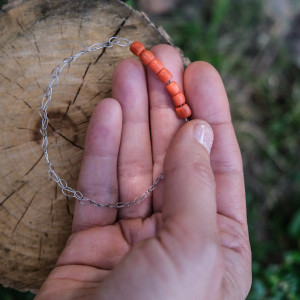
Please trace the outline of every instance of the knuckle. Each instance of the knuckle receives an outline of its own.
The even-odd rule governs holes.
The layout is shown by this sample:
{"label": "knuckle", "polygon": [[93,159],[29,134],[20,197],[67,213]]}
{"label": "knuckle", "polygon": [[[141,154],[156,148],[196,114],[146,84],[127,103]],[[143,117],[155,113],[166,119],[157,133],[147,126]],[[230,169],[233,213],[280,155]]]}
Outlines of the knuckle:
{"label": "knuckle", "polygon": [[207,186],[213,189],[215,189],[216,185],[214,176],[210,165],[209,162],[205,161],[195,161],[197,162],[193,162],[193,164],[192,168],[194,172],[195,176],[197,176],[198,180]]}
{"label": "knuckle", "polygon": [[243,255],[251,259],[251,253],[249,244],[249,240],[247,232],[244,230],[240,223],[232,219],[228,219],[224,217],[225,222],[221,223],[221,233],[225,234],[221,240],[223,245],[224,246],[242,254]]}
{"label": "knuckle", "polygon": [[137,157],[130,159],[123,160],[119,160],[118,165],[118,173],[120,178],[135,178],[141,176],[150,176],[152,173],[152,166],[149,162],[149,161],[144,159],[143,157],[138,157],[137,155]]}

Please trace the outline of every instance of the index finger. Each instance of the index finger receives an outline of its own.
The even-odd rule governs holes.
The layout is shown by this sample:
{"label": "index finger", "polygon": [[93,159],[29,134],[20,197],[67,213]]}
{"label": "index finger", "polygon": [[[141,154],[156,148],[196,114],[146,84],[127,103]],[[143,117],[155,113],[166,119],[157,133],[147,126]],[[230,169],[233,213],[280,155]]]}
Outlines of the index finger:
{"label": "index finger", "polygon": [[202,119],[208,122],[213,129],[215,138],[211,154],[211,165],[215,176],[216,184],[217,211],[221,214],[237,221],[245,225],[247,224],[246,217],[245,191],[244,184],[243,169],[241,156],[231,119],[229,104],[224,86],[221,78],[217,71],[209,64],[204,62],[196,62],[189,65],[184,75],[184,85],[189,105],[191,106],[193,118]]}

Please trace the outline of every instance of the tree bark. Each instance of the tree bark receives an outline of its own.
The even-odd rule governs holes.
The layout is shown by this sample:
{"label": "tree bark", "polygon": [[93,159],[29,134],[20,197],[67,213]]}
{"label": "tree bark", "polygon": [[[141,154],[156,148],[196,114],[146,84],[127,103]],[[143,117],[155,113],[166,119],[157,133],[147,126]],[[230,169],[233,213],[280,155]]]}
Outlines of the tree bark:
{"label": "tree bark", "polygon": [[[16,0],[4,6],[0,12],[0,124],[1,131],[0,142],[0,267],[0,283],[21,290],[37,291],[53,266],[71,231],[71,226],[74,200],[63,195],[55,183],[49,180],[46,163],[41,148],[41,136],[39,132],[41,121],[38,113],[44,90],[48,84],[49,76],[53,68],[65,58],[99,41],[107,41],[110,36],[116,36],[142,41],[148,48],[159,43],[171,43],[170,39],[162,30],[155,27],[144,14],[135,11],[119,1],[97,0],[82,1],[78,0]],[[60,75],[60,83],[54,90],[53,99],[49,109],[50,124],[48,128],[49,146],[49,155],[57,173],[75,189],[83,151],[85,135],[89,119],[93,109],[102,98],[110,96],[112,71],[119,61],[132,55],[128,48],[116,47],[87,54],[81,57]]]}

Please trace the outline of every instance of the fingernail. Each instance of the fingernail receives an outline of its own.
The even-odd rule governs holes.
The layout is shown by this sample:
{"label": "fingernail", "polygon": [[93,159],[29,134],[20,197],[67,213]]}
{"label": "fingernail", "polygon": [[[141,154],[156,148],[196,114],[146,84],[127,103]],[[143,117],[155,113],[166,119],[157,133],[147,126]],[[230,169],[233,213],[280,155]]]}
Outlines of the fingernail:
{"label": "fingernail", "polygon": [[208,123],[204,122],[199,122],[201,123],[196,124],[194,128],[194,135],[197,141],[206,148],[209,153],[210,153],[212,146],[214,138],[214,135],[212,129]]}

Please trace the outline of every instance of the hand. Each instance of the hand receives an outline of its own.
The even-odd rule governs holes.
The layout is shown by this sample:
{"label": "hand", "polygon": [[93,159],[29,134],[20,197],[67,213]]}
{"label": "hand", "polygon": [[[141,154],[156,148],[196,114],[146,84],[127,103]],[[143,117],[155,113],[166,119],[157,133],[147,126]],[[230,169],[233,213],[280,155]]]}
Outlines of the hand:
{"label": "hand", "polygon": [[[251,254],[248,235],[242,162],[231,119],[227,96],[220,77],[214,68],[204,62],[191,63],[184,73],[180,56],[174,48],[166,45],[158,45],[151,50],[172,73],[173,77],[184,90],[192,111],[193,120],[185,124],[176,117],[172,102],[163,85],[152,71],[146,69],[135,59],[125,60],[116,68],[113,79],[113,99],[102,100],[94,111],[89,125],[78,185],[78,189],[87,197],[103,203],[131,200],[145,191],[162,172],[165,177],[151,197],[139,205],[118,210],[81,205],[76,201],[73,224],[73,231],[55,267],[43,285],[36,299],[236,299],[245,299],[251,284]],[[210,157],[200,138],[203,123],[202,118],[212,126],[215,138]],[[209,137],[212,129],[205,124],[205,134]]]}

